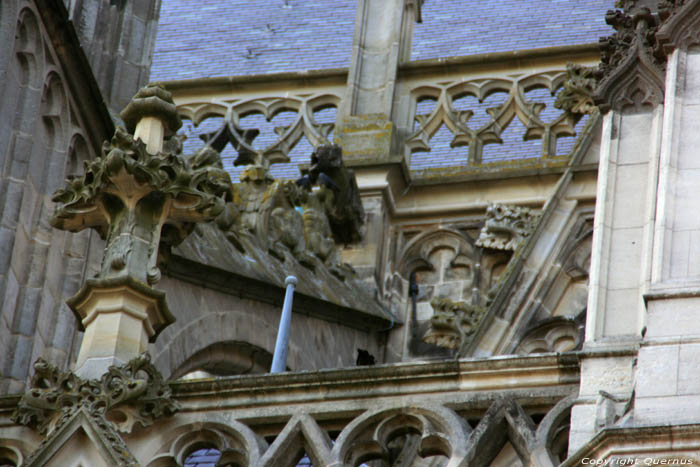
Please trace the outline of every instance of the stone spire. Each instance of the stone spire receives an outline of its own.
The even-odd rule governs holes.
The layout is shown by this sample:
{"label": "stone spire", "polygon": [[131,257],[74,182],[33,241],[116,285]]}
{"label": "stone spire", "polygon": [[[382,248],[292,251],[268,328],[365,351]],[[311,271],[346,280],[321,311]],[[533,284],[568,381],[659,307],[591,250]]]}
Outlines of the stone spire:
{"label": "stone spire", "polygon": [[86,163],[85,175],[69,180],[65,188],[57,191],[52,199],[60,205],[51,220],[53,227],[74,232],[89,228],[97,230],[106,243],[101,271],[97,278],[89,280],[68,303],[86,331],[77,362],[77,374],[83,377],[98,377],[111,365],[124,363],[143,352],[161,330],[174,321],[165,301],[164,293],[150,287],[161,277],[157,266],[160,250],[178,244],[190,233],[196,222],[211,220],[223,210],[225,198],[230,194],[231,186],[228,174],[218,167],[194,166],[174,151],[164,150],[164,138],[169,138],[181,125],[171,94],[160,87],[150,86],[140,90],[121,115],[127,126],[127,131],[118,127],[111,141],[104,143],[102,157]]}

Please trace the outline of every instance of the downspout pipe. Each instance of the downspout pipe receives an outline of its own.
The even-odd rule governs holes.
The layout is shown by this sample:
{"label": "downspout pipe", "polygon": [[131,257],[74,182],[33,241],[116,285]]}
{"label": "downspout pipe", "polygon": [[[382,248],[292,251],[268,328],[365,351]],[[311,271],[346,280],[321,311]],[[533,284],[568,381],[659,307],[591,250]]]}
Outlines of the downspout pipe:
{"label": "downspout pipe", "polygon": [[297,283],[296,276],[288,276],[285,281],[286,286],[286,290],[283,307],[276,342],[270,373],[277,373],[284,372],[286,368],[292,313],[292,307],[294,290]]}

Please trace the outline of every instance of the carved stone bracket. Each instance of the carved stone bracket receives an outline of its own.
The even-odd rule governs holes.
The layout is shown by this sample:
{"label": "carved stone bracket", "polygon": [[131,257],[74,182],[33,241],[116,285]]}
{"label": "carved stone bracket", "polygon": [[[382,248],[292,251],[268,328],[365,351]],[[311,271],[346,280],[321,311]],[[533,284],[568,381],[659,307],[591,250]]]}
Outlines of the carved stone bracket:
{"label": "carved stone bracket", "polygon": [[461,302],[455,302],[446,298],[438,298],[431,301],[434,313],[430,321],[430,327],[423,338],[425,342],[449,349],[461,349],[468,344],[470,338],[476,330],[479,323],[486,312],[486,308]]}
{"label": "carved stone bracket", "polygon": [[118,367],[112,366],[101,378],[88,380],[81,378],[72,372],[62,372],[55,366],[41,359],[34,364],[35,372],[30,384],[30,388],[22,397],[12,417],[13,421],[18,424],[28,426],[42,434],[50,436],[79,410],[84,409],[89,416],[107,420],[120,432],[129,433],[137,422],[144,426],[150,426],[156,418],[176,413],[179,409],[179,405],[172,397],[170,388],[152,363],[149,354],[145,353]]}
{"label": "carved stone bracket", "polygon": [[522,241],[532,233],[539,219],[540,214],[533,210],[528,208],[516,206],[497,204],[492,204],[487,209],[487,219],[476,242],[476,245],[485,248],[515,251]]}

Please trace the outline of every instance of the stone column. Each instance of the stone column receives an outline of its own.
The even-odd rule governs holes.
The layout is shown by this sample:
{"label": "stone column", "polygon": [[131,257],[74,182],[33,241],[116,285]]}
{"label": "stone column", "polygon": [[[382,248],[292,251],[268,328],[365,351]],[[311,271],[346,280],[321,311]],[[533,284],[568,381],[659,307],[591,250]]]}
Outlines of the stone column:
{"label": "stone column", "polygon": [[346,165],[354,169],[367,218],[366,229],[362,245],[347,248],[342,252],[346,261],[351,261],[361,276],[373,283],[375,278],[381,284],[381,267],[375,266],[383,263],[381,256],[388,236],[384,228],[386,216],[390,215],[391,197],[400,194],[406,183],[406,165],[404,152],[397,135],[397,124],[394,115],[397,74],[399,64],[409,59],[414,22],[420,21],[420,7],[423,0],[358,0],[354,39],[345,98],[338,112],[335,140],[343,149],[343,159]]}
{"label": "stone column", "polygon": [[[659,14],[638,3],[630,2],[624,12],[609,12],[606,19],[618,32],[602,44],[603,54],[595,100],[605,114],[602,133],[587,312],[586,336],[582,354],[579,398],[572,411],[569,451],[573,452],[590,440],[598,431],[619,419],[630,401],[634,387],[635,363],[645,321],[644,293],[648,290],[651,276],[651,258],[656,200],[656,190],[664,106],[664,57],[656,54],[648,40],[661,21]],[[632,42],[621,42],[622,37],[633,38]]]}
{"label": "stone column", "polygon": [[87,164],[84,176],[71,180],[66,188],[56,192],[53,201],[61,203],[51,221],[53,227],[74,232],[93,227],[104,238],[106,244],[101,271],[97,278],[88,281],[68,303],[76,315],[85,332],[78,358],[76,374],[83,378],[97,378],[111,365],[121,365],[145,351],[161,330],[174,321],[165,301],[164,293],[150,287],[161,278],[158,266],[159,252],[182,241],[193,228],[195,222],[211,220],[223,210],[225,197],[230,197],[231,183],[227,173],[220,168],[204,166],[193,167],[176,153],[163,150],[163,138],[171,136],[181,124],[170,93],[159,87],[148,87],[141,90],[121,114],[129,132],[119,128],[110,142],[104,144],[102,157]]}
{"label": "stone column", "polygon": [[697,211],[700,200],[700,159],[698,155],[700,136],[698,125],[700,118],[700,7],[700,0],[690,0],[664,23],[657,34],[659,44],[669,56],[666,73],[666,91],[659,168],[659,175],[651,268],[651,283],[644,296],[647,305],[646,328],[638,357],[634,407],[634,423],[641,425],[675,425],[700,423],[700,219]]}

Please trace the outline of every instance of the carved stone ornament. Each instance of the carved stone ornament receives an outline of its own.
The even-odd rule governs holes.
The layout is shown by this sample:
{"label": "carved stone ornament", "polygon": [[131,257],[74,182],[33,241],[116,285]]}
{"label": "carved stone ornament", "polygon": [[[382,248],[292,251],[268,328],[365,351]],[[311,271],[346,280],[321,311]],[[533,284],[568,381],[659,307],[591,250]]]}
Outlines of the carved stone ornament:
{"label": "carved stone ornament", "polygon": [[289,254],[305,267],[312,269],[322,266],[341,279],[352,273],[352,269],[341,263],[338,244],[360,240],[364,214],[353,172],[343,166],[341,147],[334,145],[325,145],[318,147],[311,157],[311,164],[307,174],[297,180],[274,180],[265,165],[248,165],[241,175],[241,183],[233,186],[233,202],[228,204],[225,211],[217,220],[217,225],[226,232],[226,236],[239,250],[244,251],[246,242],[253,243],[281,261],[286,261]]}
{"label": "carved stone ornament", "polygon": [[28,426],[42,434],[50,436],[79,410],[84,410],[88,415],[105,421],[109,419],[113,427],[121,432],[129,433],[137,423],[145,427],[151,425],[155,419],[176,413],[179,409],[179,405],[172,397],[170,388],[159,372],[151,362],[149,354],[145,353],[118,367],[113,366],[99,379],[85,380],[70,372],[62,372],[55,366],[41,359],[34,363],[35,372],[30,384],[30,388],[22,397],[12,417],[13,421],[18,424]]}
{"label": "carved stone ornament", "polygon": [[[197,161],[192,162],[171,151],[152,153],[143,141],[118,127],[112,140],[104,144],[101,158],[86,162],[84,175],[69,180],[67,186],[54,194],[53,201],[60,204],[50,222],[54,227],[75,232],[92,227],[107,241],[100,278],[105,279],[130,276],[138,281],[153,284],[161,277],[157,265],[159,244],[166,248],[178,244],[192,231],[195,222],[211,220],[223,211],[225,198],[231,198],[231,184],[228,174],[222,168]],[[180,123],[170,94],[160,88],[149,87],[141,90],[121,115],[132,132],[136,121],[148,123],[156,114],[166,126],[164,136],[178,128]]]}
{"label": "carved stone ornament", "polygon": [[594,98],[601,111],[631,109],[635,112],[662,103],[664,98],[666,55],[656,38],[656,34],[661,24],[682,4],[684,0],[666,0],[659,2],[655,0],[623,0],[615,5],[625,9],[607,11],[606,22],[617,31],[612,35],[600,40],[601,60],[598,71],[600,79]]}
{"label": "carved stone ornament", "polygon": [[495,204],[490,204],[486,211],[487,219],[476,242],[477,246],[490,249],[515,251],[522,241],[532,233],[540,217],[539,213],[529,208],[509,205]]}
{"label": "carved stone ornament", "polygon": [[598,109],[593,102],[593,94],[597,84],[596,73],[596,69],[592,67],[588,67],[577,64],[569,63],[567,66],[567,76],[564,82],[563,88],[557,96],[554,106],[575,115],[589,114]]}
{"label": "carved stone ornament", "polygon": [[461,349],[469,343],[470,338],[476,330],[479,323],[486,312],[486,308],[461,302],[455,302],[446,298],[436,298],[431,301],[434,313],[430,320],[430,327],[423,338],[425,342],[449,349]]}
{"label": "carved stone ornament", "polygon": [[671,4],[668,9],[671,13],[669,17],[659,29],[656,35],[657,40],[665,53],[669,54],[675,48],[686,49],[695,45],[700,45],[700,1],[696,0],[677,0],[674,2],[666,2]]}

